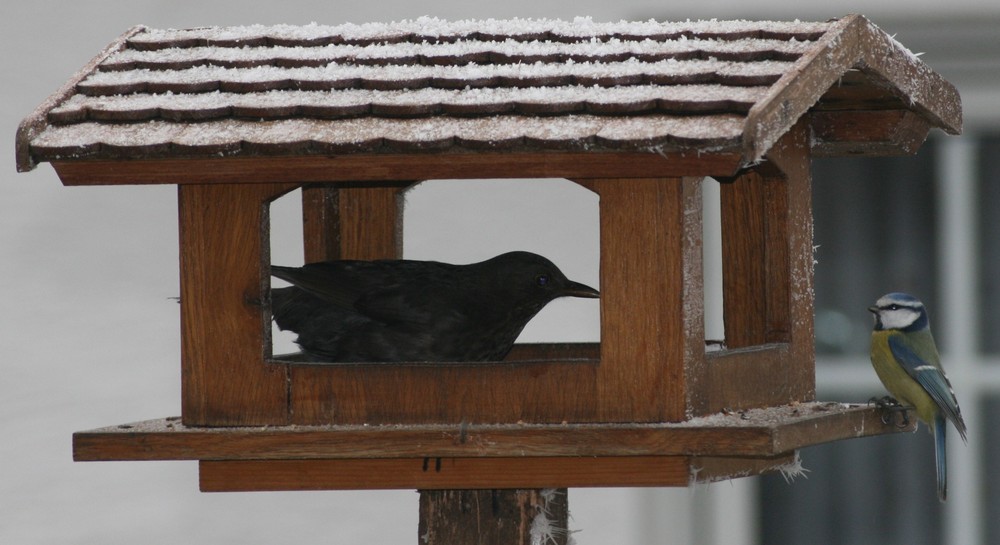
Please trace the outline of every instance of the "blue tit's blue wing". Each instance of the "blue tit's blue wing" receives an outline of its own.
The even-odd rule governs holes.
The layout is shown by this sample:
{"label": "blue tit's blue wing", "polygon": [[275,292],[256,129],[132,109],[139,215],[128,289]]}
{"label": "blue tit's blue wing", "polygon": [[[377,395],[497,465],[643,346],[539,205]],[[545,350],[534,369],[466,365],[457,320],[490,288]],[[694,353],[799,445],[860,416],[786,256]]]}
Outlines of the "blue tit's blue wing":
{"label": "blue tit's blue wing", "polygon": [[966,428],[954,393],[948,380],[939,364],[929,362],[920,356],[908,340],[901,335],[891,335],[888,340],[889,347],[893,355],[910,377],[919,383],[930,396],[948,419],[953,422],[964,440],[966,434]]}

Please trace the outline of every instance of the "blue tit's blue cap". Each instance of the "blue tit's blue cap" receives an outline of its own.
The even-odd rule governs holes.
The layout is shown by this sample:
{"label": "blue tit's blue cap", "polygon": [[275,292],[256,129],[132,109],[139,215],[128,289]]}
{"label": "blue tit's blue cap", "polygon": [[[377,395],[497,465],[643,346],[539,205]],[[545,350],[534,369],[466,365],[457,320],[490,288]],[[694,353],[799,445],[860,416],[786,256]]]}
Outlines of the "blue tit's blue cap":
{"label": "blue tit's blue cap", "polygon": [[906,306],[914,307],[923,305],[919,299],[909,294],[901,292],[893,292],[885,295],[878,299],[875,306],[880,307],[894,303]]}

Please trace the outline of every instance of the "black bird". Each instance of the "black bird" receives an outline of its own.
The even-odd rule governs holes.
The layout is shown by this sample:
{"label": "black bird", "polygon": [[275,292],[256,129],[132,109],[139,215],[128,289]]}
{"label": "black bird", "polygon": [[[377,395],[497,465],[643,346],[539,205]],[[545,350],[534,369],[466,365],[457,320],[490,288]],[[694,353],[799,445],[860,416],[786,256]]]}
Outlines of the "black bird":
{"label": "black bird", "polygon": [[271,274],[293,285],[271,290],[272,316],[280,329],[296,332],[302,353],[296,359],[325,362],[472,361],[494,361],[503,359],[528,321],[552,300],[564,296],[596,298],[600,293],[591,287],[571,281],[549,260],[533,253],[518,251],[503,254],[480,263],[457,265],[431,261],[399,260],[358,261],[347,260],[312,263],[299,268],[271,266]]}

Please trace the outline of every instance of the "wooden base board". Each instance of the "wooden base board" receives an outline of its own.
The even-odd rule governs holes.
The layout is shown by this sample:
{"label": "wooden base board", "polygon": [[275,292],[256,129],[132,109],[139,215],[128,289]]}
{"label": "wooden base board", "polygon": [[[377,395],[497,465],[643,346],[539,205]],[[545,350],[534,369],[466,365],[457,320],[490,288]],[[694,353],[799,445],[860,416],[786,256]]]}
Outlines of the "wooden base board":
{"label": "wooden base board", "polygon": [[713,415],[676,423],[646,424],[563,424],[344,426],[300,426],[213,428],[187,428],[175,417],[74,433],[74,460],[82,461],[141,460],[200,460],[203,491],[389,488],[529,488],[603,486],[685,486],[696,476],[698,480],[714,480],[757,474],[791,463],[797,449],[825,442],[913,430],[915,419],[905,428],[883,420],[884,412],[876,407],[826,402],[814,402]]}

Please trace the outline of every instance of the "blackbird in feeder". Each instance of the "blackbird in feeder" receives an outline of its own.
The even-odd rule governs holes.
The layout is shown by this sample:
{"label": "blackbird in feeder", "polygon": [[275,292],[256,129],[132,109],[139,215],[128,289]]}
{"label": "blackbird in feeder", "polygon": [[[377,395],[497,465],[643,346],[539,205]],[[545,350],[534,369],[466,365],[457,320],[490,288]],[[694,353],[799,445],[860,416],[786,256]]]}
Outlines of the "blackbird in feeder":
{"label": "blackbird in feeder", "polygon": [[459,265],[430,261],[400,260],[359,261],[346,260],[312,263],[299,268],[271,266],[271,274],[293,285],[271,290],[272,314],[278,327],[298,334],[297,343],[303,351],[292,359],[318,362],[495,361],[503,359],[526,324],[549,302],[561,296],[599,298],[598,290],[570,280],[549,260],[533,253],[518,251],[503,254],[479,263]]}

